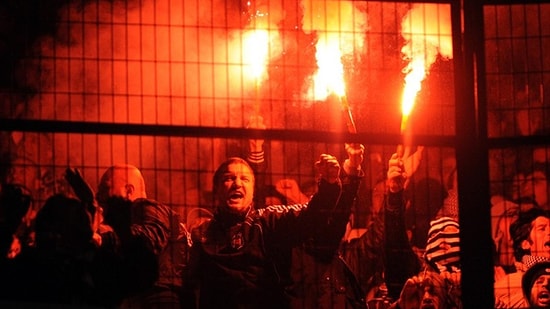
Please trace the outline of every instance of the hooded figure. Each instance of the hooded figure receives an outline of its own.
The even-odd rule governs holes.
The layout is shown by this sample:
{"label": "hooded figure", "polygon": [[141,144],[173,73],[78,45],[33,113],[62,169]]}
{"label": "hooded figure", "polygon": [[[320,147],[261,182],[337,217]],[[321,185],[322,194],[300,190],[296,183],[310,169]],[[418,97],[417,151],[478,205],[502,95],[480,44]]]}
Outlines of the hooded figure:
{"label": "hooded figure", "polygon": [[460,250],[459,225],[457,221],[450,217],[441,217],[430,222],[430,228],[428,234],[428,239],[426,247],[425,256],[426,262],[436,269],[440,272],[447,271],[452,272],[456,272],[460,270]]}

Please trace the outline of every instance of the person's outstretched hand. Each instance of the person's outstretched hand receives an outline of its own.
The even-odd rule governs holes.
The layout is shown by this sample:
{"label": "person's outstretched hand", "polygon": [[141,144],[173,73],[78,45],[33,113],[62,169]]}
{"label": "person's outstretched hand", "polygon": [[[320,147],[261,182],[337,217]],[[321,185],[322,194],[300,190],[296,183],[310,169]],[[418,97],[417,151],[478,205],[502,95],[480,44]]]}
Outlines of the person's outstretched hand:
{"label": "person's outstretched hand", "polygon": [[406,148],[402,157],[401,157],[396,153],[393,154],[389,161],[387,175],[387,186],[390,192],[394,193],[402,190],[406,188],[411,176],[415,173],[419,166],[421,161],[424,148],[424,146],[418,146],[414,153],[410,154],[410,147]]}
{"label": "person's outstretched hand", "polygon": [[397,153],[394,153],[391,157],[388,164],[387,179],[386,181],[388,189],[391,193],[395,193],[403,190],[405,185],[405,181],[406,181],[408,177],[405,171],[404,166],[403,160],[399,157]]}
{"label": "person's outstretched hand", "polygon": [[340,166],[338,160],[334,156],[327,154],[321,154],[320,158],[315,164],[316,169],[320,175],[321,179],[325,179],[329,183],[334,183],[338,181],[339,177],[340,170]]}
{"label": "person's outstretched hand", "polygon": [[81,175],[79,170],[76,168],[70,168],[70,167],[66,169],[64,176],[66,180],[72,188],[75,194],[82,202],[86,203],[90,203],[90,204],[94,202],[94,192],[90,185],[86,181]]}
{"label": "person's outstretched hand", "polygon": [[346,143],[345,148],[348,155],[348,159],[344,163],[344,167],[345,171],[348,175],[355,174],[361,169],[361,165],[363,161],[364,157],[364,151],[365,147],[361,144],[357,143]]}
{"label": "person's outstretched hand", "polygon": [[400,308],[420,308],[420,303],[421,301],[419,293],[421,282],[420,278],[416,276],[412,276],[414,277],[408,279],[405,283],[403,287],[398,301]]}
{"label": "person's outstretched hand", "polygon": [[86,207],[86,209],[90,217],[90,221],[93,232],[97,231],[102,220],[101,209],[97,205],[93,189],[91,187],[82,176],[77,168],[68,168],[66,169],[64,177],[69,184],[72,188],[75,194]]}

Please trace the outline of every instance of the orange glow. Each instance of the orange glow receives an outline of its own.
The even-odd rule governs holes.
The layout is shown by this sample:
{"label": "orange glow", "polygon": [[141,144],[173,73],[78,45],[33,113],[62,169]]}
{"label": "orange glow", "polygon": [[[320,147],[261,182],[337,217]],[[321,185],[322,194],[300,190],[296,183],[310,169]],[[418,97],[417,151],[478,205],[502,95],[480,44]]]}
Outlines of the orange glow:
{"label": "orange glow", "polygon": [[268,30],[262,29],[253,29],[243,33],[243,64],[245,68],[244,72],[246,76],[250,77],[256,80],[261,79],[264,73],[269,50],[270,40],[270,34]]}
{"label": "orange glow", "polygon": [[270,34],[268,30],[262,29],[253,29],[243,33],[243,47],[242,51],[243,55],[243,63],[244,69],[243,69],[245,76],[252,78],[254,83],[254,110],[257,115],[260,111],[260,85],[263,79],[263,76],[265,72],[265,68],[268,57],[270,41]]}
{"label": "orange glow", "polygon": [[317,32],[318,39],[316,45],[316,57],[318,68],[315,74],[312,78],[312,82],[306,94],[307,100],[318,101],[325,100],[329,95],[334,94],[341,98],[346,96],[346,87],[342,57],[358,55],[362,50],[366,27],[366,14],[358,11],[354,5],[353,1],[332,1],[304,0],[304,20],[303,27],[305,32]]}
{"label": "orange glow", "polygon": [[402,113],[401,132],[404,132],[407,124],[408,118],[414,106],[415,100],[418,93],[421,89],[421,81],[425,78],[426,74],[425,63],[422,57],[421,59],[413,59],[409,65],[410,72],[405,76],[405,85],[402,96]]}
{"label": "orange glow", "polygon": [[405,59],[409,61],[408,65],[403,71],[406,75],[401,105],[402,111],[401,132],[403,133],[406,129],[409,116],[413,109],[417,94],[421,89],[421,84],[429,72],[430,67],[436,60],[438,55],[445,59],[452,59],[452,42],[450,16],[450,6],[441,4],[419,4],[412,7],[402,22],[402,35],[406,42],[405,46],[401,49]]}
{"label": "orange glow", "polygon": [[252,15],[253,23],[242,34],[240,45],[241,45],[241,53],[243,81],[254,86],[254,110],[257,115],[260,111],[260,87],[264,79],[266,72],[266,67],[272,55],[278,54],[281,50],[279,38],[279,34],[276,27],[269,26],[269,15],[258,10]]}
{"label": "orange glow", "polygon": [[318,70],[313,79],[313,98],[316,100],[324,100],[332,93],[338,95],[339,97],[344,96],[346,92],[344,80],[344,72],[343,65],[341,61],[342,53],[338,45],[338,37],[329,37],[332,35],[323,35],[316,44],[316,57],[318,66]]}

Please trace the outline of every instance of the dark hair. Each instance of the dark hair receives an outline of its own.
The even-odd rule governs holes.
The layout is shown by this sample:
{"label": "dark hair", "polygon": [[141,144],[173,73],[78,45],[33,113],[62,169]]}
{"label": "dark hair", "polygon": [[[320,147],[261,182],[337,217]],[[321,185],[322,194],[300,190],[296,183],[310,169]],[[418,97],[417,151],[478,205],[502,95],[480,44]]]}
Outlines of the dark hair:
{"label": "dark hair", "polygon": [[90,218],[84,205],[78,199],[72,198],[62,194],[56,194],[47,199],[42,208],[38,211],[35,222],[36,242],[36,246],[41,249],[71,252],[77,254],[79,249],[85,249],[89,247],[93,232],[91,226]]}
{"label": "dark hair", "polygon": [[412,230],[412,244],[418,247],[425,247],[426,245],[428,232],[430,227],[430,221],[435,219],[443,204],[448,195],[444,185],[441,181],[431,177],[427,177],[414,180],[404,192],[406,197],[410,199],[411,205],[405,212],[405,219],[406,227]]}
{"label": "dark hair", "polygon": [[216,197],[216,193],[220,186],[223,174],[226,172],[229,165],[232,164],[238,163],[243,164],[249,168],[253,173],[254,171],[247,161],[242,158],[238,157],[231,157],[227,159],[227,160],[220,164],[220,165],[215,172],[213,178],[213,193],[214,198]]}
{"label": "dark hair", "polygon": [[535,306],[531,302],[531,290],[536,280],[542,275],[550,275],[550,261],[543,262],[539,262],[534,265],[525,272],[522,277],[522,288],[524,297],[528,302],[530,306]]}
{"label": "dark hair", "polygon": [[[544,175],[548,178],[550,178],[550,166],[545,162],[534,162],[534,160],[530,157],[520,162],[519,163],[519,168],[518,172],[527,175],[527,174],[531,174],[537,171],[544,173]],[[532,156],[532,152],[530,152],[531,157]]]}
{"label": "dark hair", "polygon": [[535,207],[519,213],[518,218],[510,225],[509,230],[513,243],[514,256],[517,261],[521,261],[522,257],[527,254],[531,253],[529,249],[522,249],[522,242],[529,239],[530,233],[532,229],[532,223],[536,218],[541,216],[545,217],[550,218],[550,212],[547,211],[540,208]]}

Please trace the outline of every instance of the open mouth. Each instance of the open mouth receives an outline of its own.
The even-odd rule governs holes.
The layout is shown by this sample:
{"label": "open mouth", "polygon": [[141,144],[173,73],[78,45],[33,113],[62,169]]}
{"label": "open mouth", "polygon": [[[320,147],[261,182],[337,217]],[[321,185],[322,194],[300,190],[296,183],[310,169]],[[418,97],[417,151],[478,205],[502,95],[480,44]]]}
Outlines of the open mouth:
{"label": "open mouth", "polygon": [[436,309],[435,305],[432,303],[422,303],[421,308],[422,309]]}
{"label": "open mouth", "polygon": [[433,299],[429,298],[424,298],[421,303],[420,309],[436,309],[435,303],[434,303]]}
{"label": "open mouth", "polygon": [[233,203],[239,201],[244,198],[244,194],[242,192],[234,191],[236,192],[232,192],[229,196],[229,201]]}
{"label": "open mouth", "polygon": [[542,291],[537,294],[537,299],[539,303],[540,304],[546,305],[550,304],[550,292],[548,291]]}

